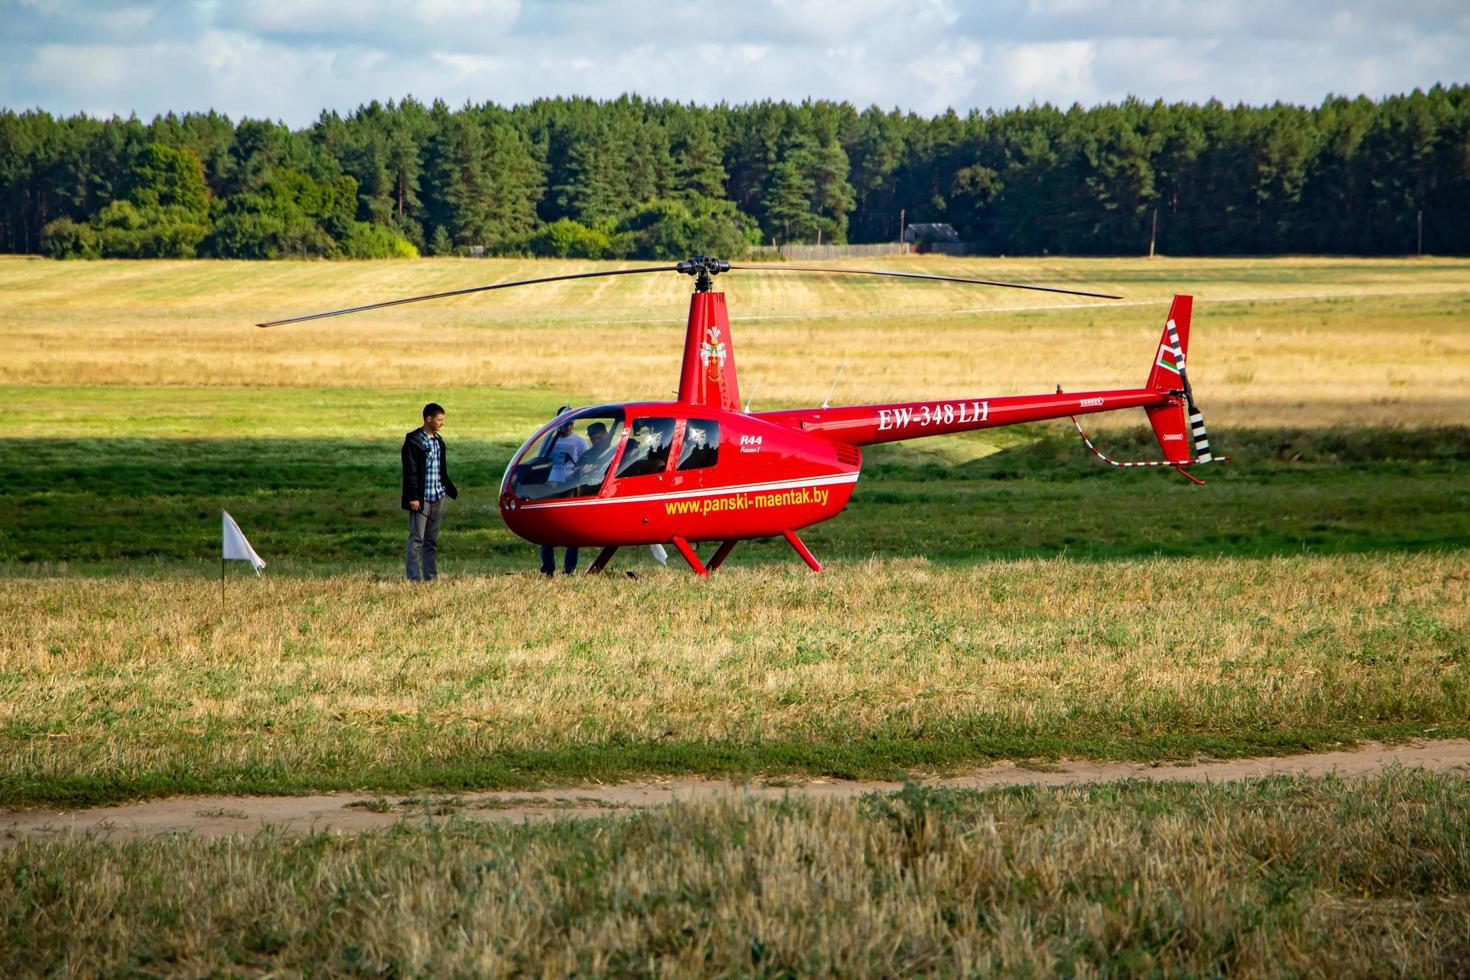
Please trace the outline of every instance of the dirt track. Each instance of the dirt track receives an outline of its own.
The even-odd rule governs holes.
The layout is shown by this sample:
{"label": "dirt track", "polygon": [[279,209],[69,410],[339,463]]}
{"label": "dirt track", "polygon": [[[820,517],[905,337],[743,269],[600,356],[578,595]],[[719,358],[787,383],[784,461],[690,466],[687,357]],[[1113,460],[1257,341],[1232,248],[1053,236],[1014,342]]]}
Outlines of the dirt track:
{"label": "dirt track", "polygon": [[[611,785],[598,785],[527,792],[491,792],[456,795],[425,793],[410,797],[352,793],[288,797],[183,797],[66,812],[51,810],[0,811],[0,847],[26,838],[43,839],[88,833],[113,840],[185,833],[211,837],[253,833],[268,826],[293,832],[313,830],[357,831],[387,828],[400,821],[421,822],[454,814],[472,819],[510,821],[603,815],[624,809],[710,799],[737,794],[770,799],[792,794],[816,798],[847,798],[869,792],[899,790],[899,783],[815,779],[738,784],[710,779],[681,778]],[[1390,746],[1373,743],[1348,751],[1179,765],[1171,764],[1069,762],[1042,770],[1003,763],[960,776],[927,781],[934,786],[981,789],[1019,785],[1051,786],[1133,779],[1156,781],[1224,781],[1276,775],[1369,775],[1397,765],[1470,776],[1470,740],[1447,740]]]}

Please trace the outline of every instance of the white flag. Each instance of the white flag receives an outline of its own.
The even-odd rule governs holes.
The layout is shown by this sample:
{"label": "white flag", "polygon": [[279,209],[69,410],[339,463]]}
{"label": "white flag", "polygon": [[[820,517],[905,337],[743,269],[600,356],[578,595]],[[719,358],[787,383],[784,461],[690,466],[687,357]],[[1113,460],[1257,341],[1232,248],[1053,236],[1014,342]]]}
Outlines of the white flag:
{"label": "white flag", "polygon": [[666,563],[668,557],[666,549],[660,544],[651,544],[650,550],[655,560],[662,564]]}
{"label": "white flag", "polygon": [[243,560],[251,563],[257,574],[266,564],[253,549],[236,522],[226,511],[222,511],[223,519],[222,528],[223,560]]}

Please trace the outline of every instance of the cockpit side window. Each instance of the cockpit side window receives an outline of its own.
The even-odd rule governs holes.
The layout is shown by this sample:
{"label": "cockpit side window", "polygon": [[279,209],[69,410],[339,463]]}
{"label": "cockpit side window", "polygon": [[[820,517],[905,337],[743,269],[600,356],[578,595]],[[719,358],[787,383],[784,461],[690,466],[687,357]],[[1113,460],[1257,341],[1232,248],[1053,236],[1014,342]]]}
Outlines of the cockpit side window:
{"label": "cockpit side window", "polygon": [[719,421],[692,418],[688,420],[677,468],[679,472],[715,466],[718,459],[719,435]]}
{"label": "cockpit side window", "polygon": [[516,495],[529,500],[593,496],[600,491],[622,437],[623,421],[621,410],[603,408],[586,410],[566,420],[526,446],[516,461],[511,472],[510,490]]}
{"label": "cockpit side window", "polygon": [[644,418],[631,421],[628,442],[617,472],[619,478],[662,473],[666,469],[672,443],[676,420],[672,418]]}

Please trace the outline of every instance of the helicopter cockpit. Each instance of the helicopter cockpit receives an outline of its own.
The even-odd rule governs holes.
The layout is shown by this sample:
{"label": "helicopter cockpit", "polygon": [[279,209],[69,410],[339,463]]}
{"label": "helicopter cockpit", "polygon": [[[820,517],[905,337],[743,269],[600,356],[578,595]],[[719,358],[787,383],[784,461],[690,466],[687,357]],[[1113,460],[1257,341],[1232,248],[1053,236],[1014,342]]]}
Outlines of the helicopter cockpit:
{"label": "helicopter cockpit", "polygon": [[620,408],[603,406],[563,416],[526,443],[509,468],[501,490],[523,499],[534,500],[596,496],[604,482],[622,437],[625,417]]}

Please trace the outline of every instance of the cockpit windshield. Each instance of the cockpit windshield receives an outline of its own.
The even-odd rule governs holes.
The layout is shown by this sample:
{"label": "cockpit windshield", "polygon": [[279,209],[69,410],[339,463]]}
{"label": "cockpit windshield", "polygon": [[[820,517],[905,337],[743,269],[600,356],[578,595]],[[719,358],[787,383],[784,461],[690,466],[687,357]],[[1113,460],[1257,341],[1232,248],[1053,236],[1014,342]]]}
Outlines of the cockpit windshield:
{"label": "cockpit windshield", "polygon": [[599,492],[618,447],[625,426],[621,409],[603,407],[587,410],[571,415],[527,444],[511,466],[505,489],[518,497],[531,500],[591,496]]}

